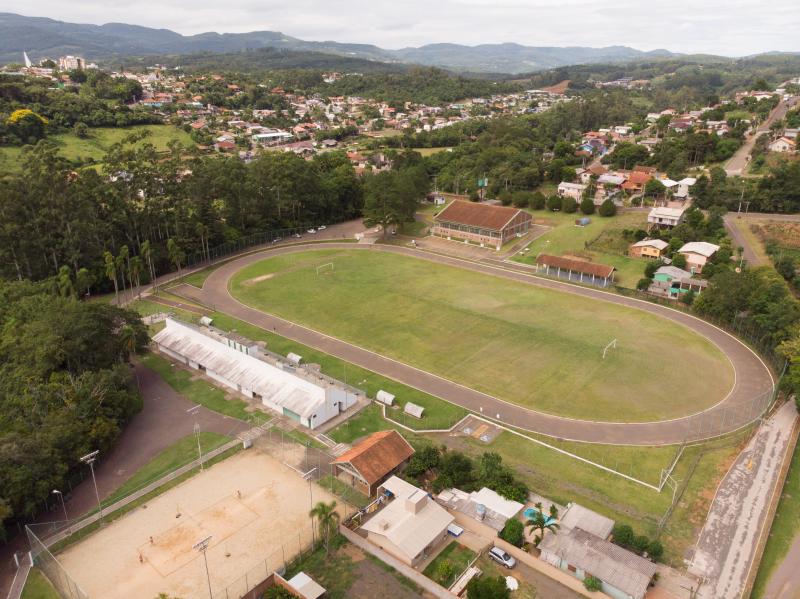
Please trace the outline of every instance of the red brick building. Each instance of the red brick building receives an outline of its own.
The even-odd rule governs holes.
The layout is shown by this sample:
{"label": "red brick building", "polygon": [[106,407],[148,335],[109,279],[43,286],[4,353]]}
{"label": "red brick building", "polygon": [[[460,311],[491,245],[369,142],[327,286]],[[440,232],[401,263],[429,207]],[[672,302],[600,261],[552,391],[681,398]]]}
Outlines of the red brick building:
{"label": "red brick building", "polygon": [[533,217],[523,210],[509,207],[496,206],[460,200],[454,200],[443,209],[435,218],[435,222],[431,234],[450,239],[464,240],[486,246],[491,246],[499,250],[505,243],[513,238],[528,233]]}

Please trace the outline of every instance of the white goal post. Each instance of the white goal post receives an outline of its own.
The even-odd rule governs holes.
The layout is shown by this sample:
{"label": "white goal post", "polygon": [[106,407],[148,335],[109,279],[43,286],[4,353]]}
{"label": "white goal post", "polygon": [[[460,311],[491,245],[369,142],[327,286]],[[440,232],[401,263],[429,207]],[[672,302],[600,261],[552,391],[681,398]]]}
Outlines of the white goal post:
{"label": "white goal post", "polygon": [[608,345],[607,344],[603,350],[602,358],[605,359],[607,353],[609,349],[613,349],[616,348],[617,339],[615,337]]}
{"label": "white goal post", "polygon": [[330,263],[326,263],[318,266],[316,268],[316,275],[320,275],[321,272],[325,272],[326,269],[329,269],[330,271],[334,271],[334,264],[335,263],[331,262]]}

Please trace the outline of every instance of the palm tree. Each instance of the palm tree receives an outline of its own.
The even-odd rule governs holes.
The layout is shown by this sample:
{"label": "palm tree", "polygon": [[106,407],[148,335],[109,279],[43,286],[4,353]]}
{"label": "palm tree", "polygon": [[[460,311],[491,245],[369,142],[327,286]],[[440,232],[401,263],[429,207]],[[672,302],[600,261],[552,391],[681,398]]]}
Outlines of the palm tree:
{"label": "palm tree", "polygon": [[155,284],[155,273],[153,264],[152,259],[152,250],[151,245],[149,240],[145,240],[141,245],[140,250],[140,254],[147,263],[151,282],[153,286],[153,290],[156,291]]}
{"label": "palm tree", "polygon": [[132,326],[125,324],[120,330],[121,351],[120,360],[123,363],[129,356],[135,352],[136,348],[136,337],[135,332]]}
{"label": "palm tree", "polygon": [[179,276],[182,274],[182,270],[183,252],[172,238],[169,238],[167,244],[167,248],[170,260],[174,264],[178,270]]}
{"label": "palm tree", "polygon": [[104,259],[106,276],[109,280],[113,281],[115,292],[116,303],[118,303],[118,292],[117,269],[117,265],[113,255],[107,251],[103,255]]}
{"label": "palm tree", "polygon": [[309,512],[309,516],[317,519],[319,532],[325,537],[326,555],[329,551],[329,544],[331,535],[338,527],[340,520],[340,515],[336,511],[337,501],[332,501],[328,505],[324,502],[318,502],[313,509]]}
{"label": "palm tree", "polygon": [[120,278],[122,282],[123,290],[123,297],[126,290],[125,276],[128,269],[129,250],[127,245],[123,245],[120,249],[120,252],[116,259],[117,269],[120,274]]}
{"label": "palm tree", "polygon": [[75,284],[76,289],[83,295],[88,296],[90,295],[90,288],[94,281],[94,278],[89,270],[85,268],[81,268],[76,272],[75,279],[76,279]]}
{"label": "palm tree", "polygon": [[529,529],[539,531],[535,537],[534,544],[537,548],[543,538],[546,531],[549,531],[555,535],[560,527],[556,520],[558,517],[558,510],[552,503],[549,510],[550,516],[546,517],[543,512],[543,507],[541,502],[537,502],[534,506],[536,510],[534,516],[528,519],[526,523]]}
{"label": "palm tree", "polygon": [[144,265],[141,256],[134,256],[130,261],[130,270],[131,284],[135,283],[139,297],[141,297],[140,280],[141,274],[144,268]]}

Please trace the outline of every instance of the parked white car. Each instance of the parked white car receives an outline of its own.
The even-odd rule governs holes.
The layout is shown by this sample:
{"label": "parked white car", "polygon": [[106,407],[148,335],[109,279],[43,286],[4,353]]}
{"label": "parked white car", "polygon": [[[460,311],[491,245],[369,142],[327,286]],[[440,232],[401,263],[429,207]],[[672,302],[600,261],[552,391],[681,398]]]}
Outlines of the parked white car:
{"label": "parked white car", "polygon": [[316,234],[317,232],[317,230],[313,228],[307,230],[307,233],[312,234]]}
{"label": "parked white car", "polygon": [[499,547],[494,546],[488,551],[488,556],[499,564],[511,570],[516,564],[516,559]]}
{"label": "parked white car", "polygon": [[327,228],[326,225],[320,225],[317,229],[321,231],[326,229]]}

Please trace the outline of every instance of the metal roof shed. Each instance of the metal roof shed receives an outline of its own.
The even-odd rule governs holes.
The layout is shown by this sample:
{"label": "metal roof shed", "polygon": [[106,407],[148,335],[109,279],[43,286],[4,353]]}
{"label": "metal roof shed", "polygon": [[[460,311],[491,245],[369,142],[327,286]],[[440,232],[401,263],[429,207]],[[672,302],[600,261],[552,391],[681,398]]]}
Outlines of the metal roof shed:
{"label": "metal roof shed", "polygon": [[408,401],[405,405],[404,410],[405,413],[417,418],[420,419],[423,417],[424,408],[418,405]]}
{"label": "metal roof shed", "polygon": [[379,390],[376,395],[376,400],[386,405],[391,406],[394,404],[395,396],[383,390]]}

